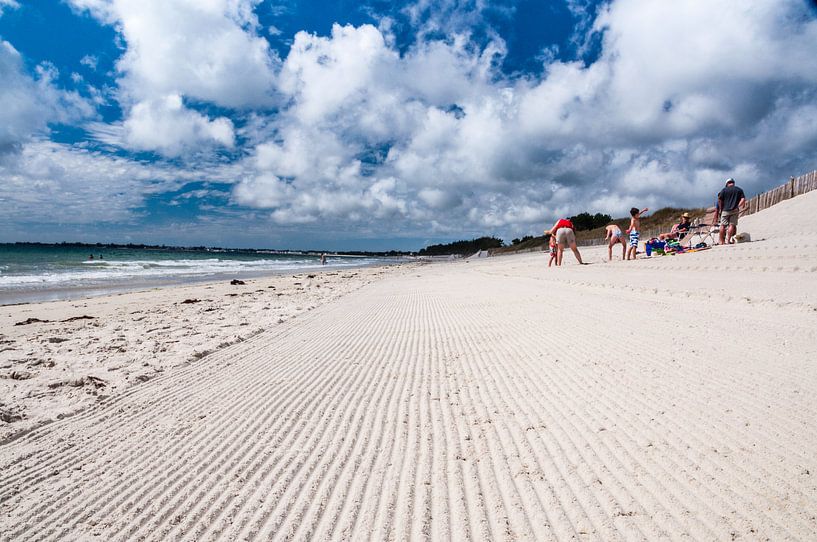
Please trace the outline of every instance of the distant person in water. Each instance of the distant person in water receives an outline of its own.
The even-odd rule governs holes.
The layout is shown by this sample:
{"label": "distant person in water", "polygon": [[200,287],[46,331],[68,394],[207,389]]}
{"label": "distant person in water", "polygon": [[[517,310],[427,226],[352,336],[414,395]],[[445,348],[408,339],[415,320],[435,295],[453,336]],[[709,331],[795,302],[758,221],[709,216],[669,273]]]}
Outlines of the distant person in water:
{"label": "distant person in water", "polygon": [[639,211],[639,209],[634,207],[630,209],[631,219],[630,226],[626,231],[629,236],[629,248],[627,254],[627,260],[633,259],[637,259],[637,249],[639,241],[640,231],[640,219],[642,214],[647,212],[650,209],[646,208]]}
{"label": "distant person in water", "polygon": [[556,265],[561,266],[563,258],[564,249],[569,246],[580,265],[584,264],[576,243],[574,226],[570,220],[563,218],[556,222],[550,230],[545,232],[555,237],[557,245],[557,252]]}
{"label": "distant person in water", "polygon": [[738,222],[739,214],[746,204],[745,194],[741,188],[736,186],[734,179],[730,178],[726,180],[726,186],[718,194],[718,203],[720,223],[719,238],[719,243],[722,245],[727,242],[730,244],[734,243],[733,237],[735,236]]}
{"label": "distant person in water", "polygon": [[326,265],[326,254],[324,253],[322,253],[320,259],[320,264],[322,265]]}
{"label": "distant person in water", "polygon": [[94,258],[93,254],[90,254],[88,258],[88,260],[94,260]]}
{"label": "distant person in water", "polygon": [[627,245],[624,234],[617,224],[611,224],[606,227],[606,235],[605,239],[608,240],[608,257],[609,261],[612,261],[612,254],[613,246],[620,243],[622,246],[622,260],[626,259]]}

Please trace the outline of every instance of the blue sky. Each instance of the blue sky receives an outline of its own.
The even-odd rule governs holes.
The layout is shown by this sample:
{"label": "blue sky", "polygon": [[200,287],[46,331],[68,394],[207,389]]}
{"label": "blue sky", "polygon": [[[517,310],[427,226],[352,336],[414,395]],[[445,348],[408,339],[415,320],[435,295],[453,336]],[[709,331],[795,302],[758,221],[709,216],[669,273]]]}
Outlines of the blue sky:
{"label": "blue sky", "polygon": [[793,0],[732,1],[570,0],[539,1],[273,2],[254,0],[0,0],[0,241],[96,241],[328,249],[415,249],[438,242],[490,234],[508,239],[539,232],[555,218],[586,211],[624,215],[631,206],[707,206],[728,176],[753,194],[817,166],[817,11],[812,2]]}

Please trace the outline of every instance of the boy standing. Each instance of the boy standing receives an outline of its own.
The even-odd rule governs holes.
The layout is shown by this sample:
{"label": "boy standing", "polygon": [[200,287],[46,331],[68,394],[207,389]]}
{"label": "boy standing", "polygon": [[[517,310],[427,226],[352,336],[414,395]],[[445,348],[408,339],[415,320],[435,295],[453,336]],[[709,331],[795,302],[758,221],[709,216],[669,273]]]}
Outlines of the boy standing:
{"label": "boy standing", "polygon": [[647,212],[650,209],[646,208],[639,211],[638,208],[631,208],[630,212],[631,214],[631,218],[630,227],[626,230],[629,235],[629,248],[627,252],[627,260],[633,259],[637,259],[637,250],[640,233],[640,219],[642,214]]}

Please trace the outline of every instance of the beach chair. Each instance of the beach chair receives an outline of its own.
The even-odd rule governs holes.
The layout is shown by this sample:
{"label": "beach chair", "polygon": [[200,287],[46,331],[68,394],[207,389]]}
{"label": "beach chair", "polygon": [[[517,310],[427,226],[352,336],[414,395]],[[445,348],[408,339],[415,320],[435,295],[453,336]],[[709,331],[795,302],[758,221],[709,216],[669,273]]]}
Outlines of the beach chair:
{"label": "beach chair", "polygon": [[712,246],[717,243],[719,231],[719,227],[717,223],[717,210],[714,206],[707,209],[705,215],[694,220],[689,232],[682,241],[684,245],[691,248],[702,242],[707,244],[708,246]]}

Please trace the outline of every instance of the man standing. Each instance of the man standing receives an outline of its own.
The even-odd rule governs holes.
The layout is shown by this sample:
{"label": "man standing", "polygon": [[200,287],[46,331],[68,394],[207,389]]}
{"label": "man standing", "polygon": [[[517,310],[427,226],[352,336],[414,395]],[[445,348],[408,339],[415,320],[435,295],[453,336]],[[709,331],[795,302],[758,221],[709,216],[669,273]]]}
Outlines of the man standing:
{"label": "man standing", "polygon": [[718,203],[720,219],[719,242],[722,246],[727,241],[731,244],[736,231],[740,212],[745,206],[746,202],[745,195],[742,189],[736,186],[733,178],[727,179],[725,188],[718,193]]}

